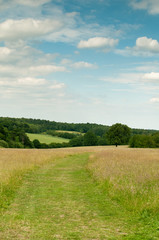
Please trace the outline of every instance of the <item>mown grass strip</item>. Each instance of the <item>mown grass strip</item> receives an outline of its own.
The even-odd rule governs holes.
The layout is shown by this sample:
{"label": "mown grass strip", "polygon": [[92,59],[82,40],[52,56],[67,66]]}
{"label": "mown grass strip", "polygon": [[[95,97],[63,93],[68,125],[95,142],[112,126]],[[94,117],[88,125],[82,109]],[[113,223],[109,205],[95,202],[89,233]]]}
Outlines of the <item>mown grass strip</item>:
{"label": "mown grass strip", "polygon": [[146,240],[159,239],[158,231],[155,224],[150,222],[144,224],[142,220],[137,217],[131,215],[131,213],[108,198],[108,195],[103,186],[93,179],[86,168],[89,154],[80,154],[59,159],[42,167],[31,173],[26,177],[25,182],[19,191],[13,203],[4,215],[0,217],[0,239],[10,239],[48,240],[52,239],[59,240],[72,239],[81,240],[95,239],[102,240],[120,240],[124,239],[129,240]]}
{"label": "mown grass strip", "polygon": [[64,156],[65,154],[64,152],[40,150],[25,150],[3,149],[0,153],[0,212],[5,210],[10,205],[14,198],[19,187],[21,186],[26,175],[40,167],[57,158],[60,156]]}
{"label": "mown grass strip", "polygon": [[14,198],[17,191],[23,182],[24,177],[28,172],[33,171],[37,168],[38,168],[45,164],[54,159],[61,157],[61,158],[69,154],[80,152],[97,151],[101,149],[100,147],[96,149],[94,148],[88,147],[86,148],[78,148],[56,149],[50,150],[22,149],[0,149],[0,212],[8,207]]}
{"label": "mown grass strip", "polygon": [[117,239],[118,234],[120,236],[125,233],[122,228],[123,228],[121,222],[118,222],[118,216],[119,209],[113,206],[106,198],[94,180],[90,178],[89,174],[85,168],[88,157],[88,153],[83,155],[77,155],[59,160],[54,163],[43,166],[42,168],[27,176],[25,183],[21,188],[14,202],[10,208],[0,221],[1,233],[1,239],[61,239],[105,239],[109,236],[109,239]]}

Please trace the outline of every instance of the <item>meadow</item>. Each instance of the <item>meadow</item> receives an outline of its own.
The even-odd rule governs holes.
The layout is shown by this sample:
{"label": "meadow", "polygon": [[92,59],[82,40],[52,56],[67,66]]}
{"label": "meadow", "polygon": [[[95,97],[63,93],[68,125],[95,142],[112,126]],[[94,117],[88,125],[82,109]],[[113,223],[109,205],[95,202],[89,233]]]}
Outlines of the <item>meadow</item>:
{"label": "meadow", "polygon": [[41,150],[33,149],[0,149],[0,190],[1,194],[0,203],[0,239],[4,240],[7,239],[53,239],[57,240],[62,239],[97,239],[120,240],[124,239],[129,240],[138,240],[159,239],[159,149],[132,149],[125,147],[113,147],[85,147],[58,149]]}
{"label": "meadow", "polygon": [[139,212],[145,215],[155,214],[159,214],[159,149],[134,149],[127,148],[123,149],[108,149],[99,153],[91,154],[88,168],[96,179],[101,182],[106,189],[111,199],[115,200],[121,204],[131,212]]}
{"label": "meadow", "polygon": [[69,142],[69,139],[61,138],[62,137],[53,136],[45,134],[37,134],[27,133],[27,135],[32,142],[33,140],[37,139],[41,142],[39,143],[44,143],[48,144],[53,143],[62,143],[66,142],[65,143]]}
{"label": "meadow", "polygon": [[[21,184],[23,180],[23,176],[27,173],[36,169],[46,164],[51,161],[53,161],[57,158],[62,158],[70,154],[73,154],[86,152],[90,152],[94,151],[94,147],[90,147],[86,148],[78,148],[56,149],[45,150],[41,149],[9,149],[1,148],[0,151],[0,191],[1,195],[0,202],[0,210],[7,207],[10,203],[15,194],[16,190]],[[103,148],[102,147],[97,149],[99,150]]]}

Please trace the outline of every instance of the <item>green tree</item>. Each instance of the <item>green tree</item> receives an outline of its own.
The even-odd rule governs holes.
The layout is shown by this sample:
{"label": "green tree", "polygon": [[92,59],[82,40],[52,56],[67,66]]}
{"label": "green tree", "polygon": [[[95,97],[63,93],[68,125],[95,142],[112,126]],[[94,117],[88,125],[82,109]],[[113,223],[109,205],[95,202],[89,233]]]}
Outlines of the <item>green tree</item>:
{"label": "green tree", "polygon": [[70,143],[70,146],[74,147],[79,146],[83,146],[84,138],[82,135],[80,136],[79,136],[75,138],[71,139],[69,143]]}
{"label": "green tree", "polygon": [[113,125],[109,128],[108,135],[108,137],[110,144],[115,145],[124,145],[128,144],[130,137],[131,132],[130,128],[126,125],[120,124],[121,123],[117,123]]}
{"label": "green tree", "polygon": [[109,138],[108,140],[108,135],[106,132],[102,137],[98,137],[98,145],[102,145],[100,146],[105,145],[110,145]]}
{"label": "green tree", "polygon": [[90,130],[84,135],[84,145],[87,146],[93,146],[97,145],[98,140],[96,135],[95,134],[95,133]]}
{"label": "green tree", "polygon": [[159,145],[159,133],[156,133],[152,135],[152,138],[155,143],[155,147],[157,147],[158,149]]}
{"label": "green tree", "polygon": [[41,149],[41,144],[39,140],[38,139],[34,139],[33,142],[34,147],[39,149],[40,147]]}
{"label": "green tree", "polygon": [[139,148],[152,148],[156,146],[155,143],[155,142],[152,136],[150,135],[144,135],[146,134],[141,135],[137,134],[139,135],[135,135],[131,137],[129,144],[130,147]]}

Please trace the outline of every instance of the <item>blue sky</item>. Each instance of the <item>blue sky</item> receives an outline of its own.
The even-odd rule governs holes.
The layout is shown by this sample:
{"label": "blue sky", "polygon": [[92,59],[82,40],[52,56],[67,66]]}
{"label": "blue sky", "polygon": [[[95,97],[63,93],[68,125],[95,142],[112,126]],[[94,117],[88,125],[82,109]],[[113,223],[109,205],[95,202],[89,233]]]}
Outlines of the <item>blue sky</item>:
{"label": "blue sky", "polygon": [[159,129],[159,33],[158,29],[159,15],[159,1],[152,0],[49,0],[0,0],[0,102],[1,116],[38,118],[64,122],[88,122],[109,125],[119,122],[134,128],[140,128]]}

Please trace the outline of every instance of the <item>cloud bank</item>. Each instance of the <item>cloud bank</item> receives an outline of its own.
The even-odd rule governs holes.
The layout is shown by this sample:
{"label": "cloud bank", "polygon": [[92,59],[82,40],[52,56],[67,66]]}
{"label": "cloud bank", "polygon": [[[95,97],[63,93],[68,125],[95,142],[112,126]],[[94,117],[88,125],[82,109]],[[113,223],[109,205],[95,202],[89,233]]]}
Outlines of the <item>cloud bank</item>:
{"label": "cloud bank", "polygon": [[25,39],[32,38],[42,36],[54,31],[58,29],[62,26],[62,23],[60,21],[56,20],[45,19],[45,20],[28,19],[24,19],[18,20],[9,19],[1,23],[0,24],[0,41],[9,41],[22,39],[27,40]]}

